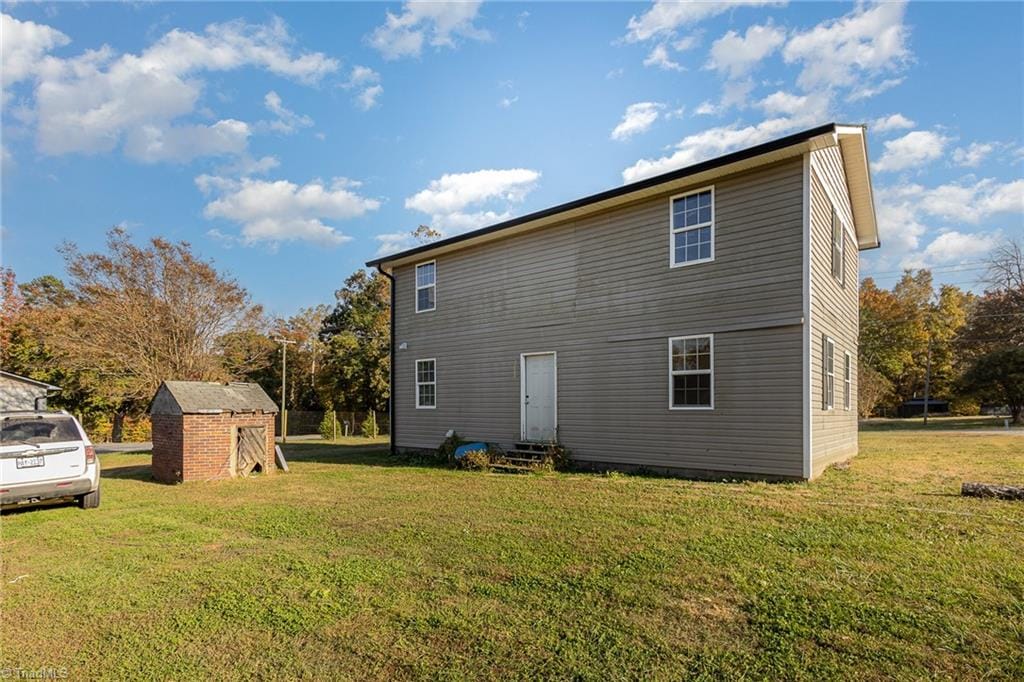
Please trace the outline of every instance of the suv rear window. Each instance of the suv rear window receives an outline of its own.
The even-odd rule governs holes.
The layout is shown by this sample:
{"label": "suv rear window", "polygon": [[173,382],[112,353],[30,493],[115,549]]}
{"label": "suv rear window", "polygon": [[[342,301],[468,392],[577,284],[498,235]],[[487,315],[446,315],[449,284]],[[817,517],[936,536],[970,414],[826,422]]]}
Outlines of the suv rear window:
{"label": "suv rear window", "polygon": [[20,443],[33,443],[77,441],[82,439],[74,420],[68,417],[5,417],[0,428],[0,445]]}

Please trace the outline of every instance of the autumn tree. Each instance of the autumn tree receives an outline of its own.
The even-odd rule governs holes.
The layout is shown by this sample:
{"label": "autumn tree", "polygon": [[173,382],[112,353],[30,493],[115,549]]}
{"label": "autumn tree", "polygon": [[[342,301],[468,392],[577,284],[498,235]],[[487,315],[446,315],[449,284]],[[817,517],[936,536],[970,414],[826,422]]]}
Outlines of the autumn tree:
{"label": "autumn tree", "polygon": [[336,292],[337,304],[323,322],[320,337],[325,345],[325,376],[329,377],[329,392],[335,407],[352,410],[385,410],[389,396],[390,348],[390,282],[383,274],[358,270],[345,281],[344,287]]}
{"label": "autumn tree", "polygon": [[232,376],[218,353],[218,341],[227,334],[257,327],[262,314],[260,308],[251,304],[248,294],[235,280],[218,272],[211,262],[195,257],[189,244],[153,238],[144,247],[133,244],[125,230],[116,227],[108,232],[105,253],[84,253],[69,242],[61,247],[69,277],[69,290],[73,302],[45,320],[39,328],[45,335],[47,344],[69,370],[87,371],[96,377],[95,392],[115,405],[115,440],[121,418],[130,411],[142,409],[163,380],[224,380]]}

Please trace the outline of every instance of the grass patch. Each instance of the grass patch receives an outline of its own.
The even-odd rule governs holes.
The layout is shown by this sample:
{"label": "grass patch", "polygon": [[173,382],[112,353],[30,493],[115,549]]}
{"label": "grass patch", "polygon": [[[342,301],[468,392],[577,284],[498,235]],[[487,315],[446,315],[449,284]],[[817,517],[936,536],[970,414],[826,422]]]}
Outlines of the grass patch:
{"label": "grass patch", "polygon": [[749,678],[822,679],[909,677],[1016,678],[1024,672],[1024,505],[958,497],[961,480],[1024,481],[1024,458],[1018,437],[887,432],[862,434],[861,455],[845,470],[830,470],[813,484],[709,483],[651,477],[578,474],[492,475],[416,465],[381,450],[311,441],[285,445],[293,473],[253,479],[165,486],[149,481],[147,455],[104,454],[103,506],[93,512],[64,507],[20,511],[0,517],[3,601],[0,616],[0,667],[68,667],[72,677],[218,679],[315,677],[380,678]]}

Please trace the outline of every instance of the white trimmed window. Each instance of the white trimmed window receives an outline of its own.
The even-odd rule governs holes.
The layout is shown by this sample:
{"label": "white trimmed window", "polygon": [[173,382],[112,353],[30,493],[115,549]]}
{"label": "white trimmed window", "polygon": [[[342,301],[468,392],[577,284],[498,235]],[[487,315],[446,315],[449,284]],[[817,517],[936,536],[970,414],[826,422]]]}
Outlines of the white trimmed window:
{"label": "white trimmed window", "polygon": [[710,261],[714,259],[714,188],[709,187],[686,194],[672,197],[670,201],[670,266],[674,267]]}
{"label": "white trimmed window", "polygon": [[852,388],[852,358],[849,352],[844,352],[844,410],[851,410]]}
{"label": "white trimmed window", "polygon": [[669,338],[669,409],[713,409],[714,389],[713,335],[702,335]]}
{"label": "white trimmed window", "polygon": [[845,267],[844,260],[844,247],[845,243],[843,226],[834,207],[833,206],[831,227],[832,233],[832,245],[831,268],[833,277],[842,285],[844,284]]}
{"label": "white trimmed window", "polygon": [[416,313],[432,311],[436,308],[436,261],[430,261],[416,265]]}
{"label": "white trimmed window", "polygon": [[823,336],[822,352],[823,364],[822,387],[823,385],[822,409],[827,410],[834,410],[834,340],[827,336]]}
{"label": "white trimmed window", "polygon": [[420,359],[416,360],[416,405],[417,409],[432,409],[436,407],[436,359]]}

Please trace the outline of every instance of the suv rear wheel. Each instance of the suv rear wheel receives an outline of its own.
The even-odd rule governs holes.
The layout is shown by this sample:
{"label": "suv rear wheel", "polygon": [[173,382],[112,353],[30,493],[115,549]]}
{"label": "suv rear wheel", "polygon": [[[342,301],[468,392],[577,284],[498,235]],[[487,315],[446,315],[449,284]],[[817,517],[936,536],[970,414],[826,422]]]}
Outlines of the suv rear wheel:
{"label": "suv rear wheel", "polygon": [[76,497],[77,501],[80,508],[85,509],[98,508],[100,505],[100,489],[99,485],[95,490]]}

